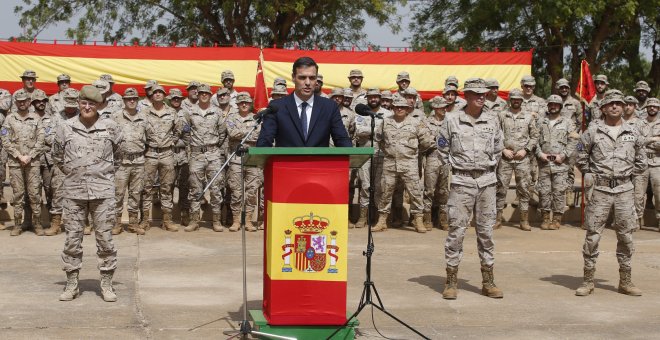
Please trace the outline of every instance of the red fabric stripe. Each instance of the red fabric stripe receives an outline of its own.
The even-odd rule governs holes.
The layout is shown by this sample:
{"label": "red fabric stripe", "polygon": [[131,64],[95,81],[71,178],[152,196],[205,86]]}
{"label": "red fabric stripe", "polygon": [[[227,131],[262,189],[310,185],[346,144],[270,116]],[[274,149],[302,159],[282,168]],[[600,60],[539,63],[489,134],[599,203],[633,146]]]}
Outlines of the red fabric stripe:
{"label": "red fabric stripe", "polygon": [[156,47],[126,46],[60,45],[51,44],[11,42],[0,42],[0,54],[26,55],[60,57],[69,57],[119,59],[144,59],[167,60],[256,60],[259,56],[259,48],[245,47],[241,48],[235,47]]}
{"label": "red fabric stripe", "polygon": [[367,64],[424,65],[490,65],[494,64],[517,65],[530,65],[532,61],[532,52],[413,52],[360,52],[338,51],[319,51],[287,50],[267,48],[263,50],[264,58],[267,62],[294,62],[298,57],[307,56],[313,58],[318,64],[353,64],[357,66]]}

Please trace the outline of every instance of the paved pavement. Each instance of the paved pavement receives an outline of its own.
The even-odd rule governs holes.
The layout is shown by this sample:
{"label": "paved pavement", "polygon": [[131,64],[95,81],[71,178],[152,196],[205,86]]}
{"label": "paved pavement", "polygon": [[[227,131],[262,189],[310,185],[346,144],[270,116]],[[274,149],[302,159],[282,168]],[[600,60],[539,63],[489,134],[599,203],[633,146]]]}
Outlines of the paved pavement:
{"label": "paved pavement", "polygon": [[[404,229],[375,234],[376,250],[373,260],[373,278],[386,309],[432,339],[466,338],[521,339],[642,339],[657,338],[660,325],[660,235],[657,231],[643,230],[635,234],[636,253],[633,260],[633,280],[644,292],[643,297],[629,297],[617,293],[618,275],[615,253],[616,237],[612,230],[606,230],[601,245],[602,252],[598,263],[596,292],[590,297],[574,297],[574,289],[581,283],[582,269],[581,248],[585,232],[578,228],[565,227],[557,231],[542,231],[535,225],[532,232],[524,232],[507,225],[496,233],[496,283],[504,290],[505,298],[496,301],[480,295],[481,278],[474,234],[470,231],[465,240],[465,255],[459,270],[459,298],[452,302],[440,298],[444,280],[443,243],[447,233],[439,230],[422,235]],[[145,237],[125,233],[115,237],[119,255],[119,267],[115,276],[115,285],[119,299],[116,303],[103,302],[100,295],[93,238],[87,236],[84,242],[84,263],[81,275],[82,296],[71,302],[59,302],[58,297],[65,283],[60,257],[65,235],[38,237],[30,232],[11,238],[8,231],[0,231],[0,339],[66,338],[125,339],[178,339],[225,338],[222,331],[238,327],[242,309],[241,258],[240,233],[215,233],[208,228],[192,233],[170,233],[153,227]],[[366,229],[350,230],[348,303],[350,312],[356,308],[363,287],[365,258],[361,255],[366,243]],[[248,233],[248,309],[260,307],[262,295],[262,232]],[[359,339],[379,339],[377,330],[387,337],[399,339],[415,339],[414,334],[376,310],[372,321],[371,310],[365,309],[360,316]]]}

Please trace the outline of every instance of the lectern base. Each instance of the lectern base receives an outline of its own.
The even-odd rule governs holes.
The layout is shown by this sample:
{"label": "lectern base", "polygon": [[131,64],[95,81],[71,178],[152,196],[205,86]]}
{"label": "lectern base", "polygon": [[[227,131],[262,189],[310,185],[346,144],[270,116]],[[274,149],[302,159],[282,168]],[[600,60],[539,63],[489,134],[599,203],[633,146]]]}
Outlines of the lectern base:
{"label": "lectern base", "polygon": [[[299,340],[310,340],[325,339],[333,333],[339,327],[342,329],[331,339],[336,340],[342,340],[355,339],[355,327],[359,326],[359,321],[356,319],[349,321],[348,325],[344,327],[340,326],[274,326],[268,325],[264,316],[262,310],[249,310],[249,313],[254,322],[254,330],[266,333],[296,338]],[[261,339],[269,339],[266,337],[257,337]],[[348,313],[347,317],[351,315]]]}

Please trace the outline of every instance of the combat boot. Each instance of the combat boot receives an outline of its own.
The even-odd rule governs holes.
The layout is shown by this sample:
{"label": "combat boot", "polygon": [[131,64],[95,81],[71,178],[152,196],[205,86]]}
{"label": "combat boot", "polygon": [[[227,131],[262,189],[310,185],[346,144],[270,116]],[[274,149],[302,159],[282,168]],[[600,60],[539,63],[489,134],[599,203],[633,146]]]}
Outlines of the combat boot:
{"label": "combat boot", "polygon": [[543,211],[542,214],[543,221],[540,227],[543,230],[550,230],[551,224],[550,212],[548,211]]}
{"label": "combat boot", "polygon": [[22,222],[23,222],[22,215],[18,214],[15,214],[14,217],[14,226],[12,230],[11,231],[10,236],[19,236],[22,232],[23,231]]}
{"label": "combat boot", "polygon": [[502,290],[497,287],[494,282],[493,266],[482,266],[481,269],[483,281],[482,282],[482,294],[489,297],[494,298],[502,298],[503,294]]}
{"label": "combat boot", "polygon": [[83,232],[84,235],[91,235],[93,227],[93,226],[89,224],[85,226]]}
{"label": "combat boot", "polygon": [[433,227],[432,215],[431,212],[425,212],[423,216],[423,224],[427,231],[432,231]]}
{"label": "combat boot", "polygon": [[413,226],[418,233],[426,233],[427,231],[427,229],[424,224],[423,217],[421,214],[414,214],[413,217],[414,218],[413,222]]}
{"label": "combat boot", "polygon": [[59,301],[71,301],[79,295],[79,270],[74,270],[66,273],[67,279],[66,285],[63,292],[59,297]]}
{"label": "combat boot", "polygon": [[181,212],[181,225],[184,226],[184,227],[189,225],[190,221],[190,217],[189,212],[187,209],[183,209]]}
{"label": "combat boot", "polygon": [[448,218],[447,210],[446,205],[445,207],[441,207],[439,213],[439,220],[441,228],[441,229],[445,231],[449,229]]}
{"label": "combat boot", "polygon": [[442,293],[443,298],[446,299],[453,300],[457,298],[457,285],[458,281],[457,277],[458,267],[447,266],[446,269],[447,274],[446,281],[444,289]]}
{"label": "combat boot", "polygon": [[371,231],[373,232],[377,232],[386,231],[387,229],[387,218],[388,220],[390,214],[386,213],[379,217],[379,214],[376,214],[375,219],[376,217],[377,223],[372,227]]}
{"label": "combat boot", "polygon": [[112,281],[114,270],[108,271],[101,271],[101,276],[100,285],[102,296],[104,301],[109,302],[113,302],[117,301],[117,297],[115,293],[113,288]]}
{"label": "combat boot", "polygon": [[642,226],[644,225],[643,220],[644,219],[640,217],[639,219],[638,217],[637,225],[633,230],[633,231],[637,231],[641,230]]}
{"label": "combat boot", "polygon": [[642,291],[633,284],[631,280],[631,269],[619,269],[620,279],[618,288],[618,292],[626,295],[635,296],[642,296]]}
{"label": "combat boot", "polygon": [[117,215],[116,218],[115,224],[111,232],[113,236],[114,235],[117,235],[122,233],[123,231],[123,229],[121,221],[121,215]]}
{"label": "combat boot", "polygon": [[0,222],[0,231],[8,229],[8,227],[4,222]]}
{"label": "combat boot", "polygon": [[127,230],[132,233],[135,233],[139,235],[143,235],[146,233],[145,232],[141,227],[139,223],[138,213],[136,212],[129,212],[129,223],[128,228]]}
{"label": "combat boot", "polygon": [[240,230],[240,213],[233,213],[233,218],[231,226],[227,229],[232,232],[236,232]]}
{"label": "combat boot", "polygon": [[493,225],[493,229],[500,229],[502,224],[503,213],[502,210],[498,210],[497,213],[496,218],[496,222],[494,226]]}
{"label": "combat boot", "polygon": [[531,228],[528,221],[528,211],[521,211],[520,218],[520,229],[524,231],[531,231]]}
{"label": "combat boot", "polygon": [[53,236],[59,234],[61,230],[61,215],[59,214],[53,214],[51,217],[50,228],[46,230],[45,231],[45,235],[48,236]]}
{"label": "combat boot", "polygon": [[553,214],[551,226],[550,224],[550,230],[556,230],[560,229],[561,225],[562,218],[562,214],[554,212]]}
{"label": "combat boot", "polygon": [[45,235],[44,230],[41,223],[41,215],[42,214],[38,213],[36,214],[32,214],[32,218],[34,233],[38,236],[43,236]]}
{"label": "combat boot", "polygon": [[191,232],[196,231],[199,227],[200,215],[199,211],[194,211],[192,212],[191,213],[191,219],[189,225],[184,228],[185,233],[186,232]]}
{"label": "combat boot", "polygon": [[576,290],[575,295],[578,296],[587,296],[591,294],[594,290],[594,280],[595,268],[590,269],[584,268],[584,280],[582,284]]}
{"label": "combat boot", "polygon": [[172,218],[172,210],[170,209],[163,209],[163,220],[162,229],[168,231],[174,232],[178,232],[179,228],[173,223]]}
{"label": "combat boot", "polygon": [[144,232],[148,231],[151,227],[149,220],[149,210],[142,210],[142,219],[140,223],[140,227]]}
{"label": "combat boot", "polygon": [[220,220],[221,220],[221,218],[220,214],[218,214],[214,213],[212,217],[213,229],[214,231],[219,232],[224,232],[226,229],[222,224]]}
{"label": "combat boot", "polygon": [[358,220],[354,225],[355,228],[363,228],[368,225],[367,221],[368,209],[367,207],[360,207],[360,216]]}
{"label": "combat boot", "polygon": [[253,212],[249,211],[247,211],[246,214],[247,217],[249,217],[246,221],[246,231],[252,232],[256,232],[257,230],[257,229],[253,224],[251,220],[250,220],[252,215],[253,217]]}

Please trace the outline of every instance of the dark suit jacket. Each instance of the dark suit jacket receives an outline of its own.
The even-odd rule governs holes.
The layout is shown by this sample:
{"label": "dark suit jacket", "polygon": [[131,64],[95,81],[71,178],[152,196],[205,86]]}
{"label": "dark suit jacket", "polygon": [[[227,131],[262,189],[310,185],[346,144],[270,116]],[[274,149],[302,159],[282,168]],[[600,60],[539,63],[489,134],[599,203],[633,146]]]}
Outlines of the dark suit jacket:
{"label": "dark suit jacket", "polygon": [[342,121],[338,105],[333,100],[314,95],[314,104],[312,110],[311,119],[308,129],[308,137],[306,142],[303,138],[302,125],[295,102],[294,95],[290,95],[273,101],[269,104],[278,108],[276,113],[265,116],[260,134],[256,146],[261,147],[272,147],[274,141],[277,147],[328,147],[331,136],[336,147],[352,147],[352,143]]}

